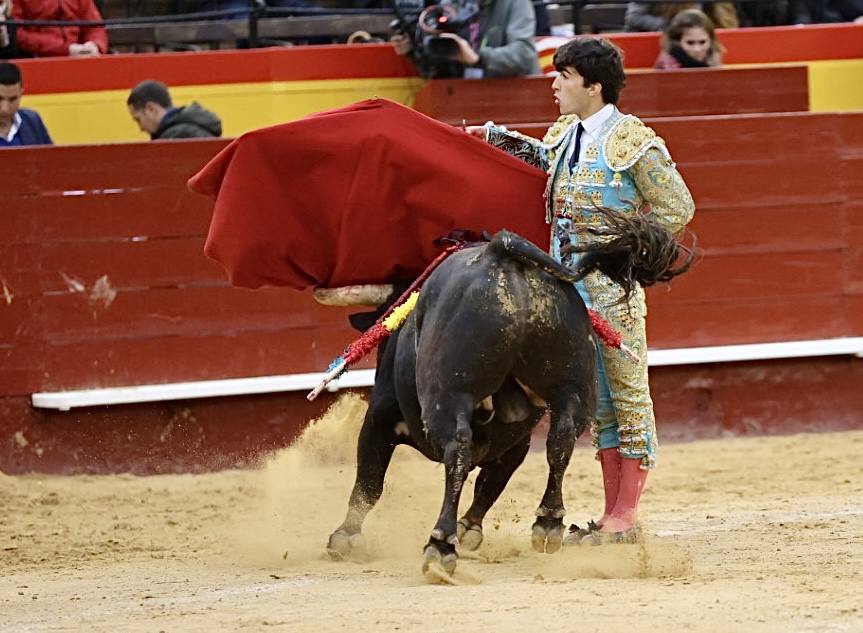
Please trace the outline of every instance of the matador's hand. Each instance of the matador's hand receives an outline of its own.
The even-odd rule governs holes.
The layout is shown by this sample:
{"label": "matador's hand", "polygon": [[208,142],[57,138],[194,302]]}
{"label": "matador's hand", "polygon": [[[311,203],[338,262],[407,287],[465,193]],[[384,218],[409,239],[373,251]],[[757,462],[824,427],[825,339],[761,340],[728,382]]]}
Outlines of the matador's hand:
{"label": "matador's hand", "polygon": [[483,125],[484,126],[468,126],[464,128],[465,132],[470,135],[474,137],[478,138],[484,141],[487,140],[487,127]]}

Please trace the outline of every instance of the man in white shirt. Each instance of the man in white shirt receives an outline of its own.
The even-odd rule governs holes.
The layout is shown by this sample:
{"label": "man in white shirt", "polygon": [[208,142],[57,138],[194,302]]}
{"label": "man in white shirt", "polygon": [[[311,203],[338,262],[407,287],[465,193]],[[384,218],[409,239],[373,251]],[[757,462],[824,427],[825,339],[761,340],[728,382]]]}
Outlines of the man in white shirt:
{"label": "man in white shirt", "polygon": [[23,82],[20,70],[15,64],[0,61],[0,148],[17,147],[29,145],[48,145],[53,144],[51,138],[39,114],[34,111],[26,109],[20,107],[23,93]]}

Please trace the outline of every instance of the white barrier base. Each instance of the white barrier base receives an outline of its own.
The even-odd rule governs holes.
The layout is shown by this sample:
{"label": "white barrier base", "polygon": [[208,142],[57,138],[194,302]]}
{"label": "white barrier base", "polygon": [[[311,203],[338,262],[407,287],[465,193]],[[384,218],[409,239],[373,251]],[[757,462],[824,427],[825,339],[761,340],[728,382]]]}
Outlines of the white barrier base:
{"label": "white barrier base", "polygon": [[[79,407],[149,402],[294,391],[310,391],[320,383],[324,372],[313,373],[189,382],[55,392],[41,392],[32,394],[32,406],[65,411]],[[649,366],[662,366],[839,355],[855,355],[863,358],[863,337],[802,341],[671,349],[649,350]],[[374,384],[374,369],[348,371],[338,380],[328,386],[330,392],[341,388],[368,387]]]}

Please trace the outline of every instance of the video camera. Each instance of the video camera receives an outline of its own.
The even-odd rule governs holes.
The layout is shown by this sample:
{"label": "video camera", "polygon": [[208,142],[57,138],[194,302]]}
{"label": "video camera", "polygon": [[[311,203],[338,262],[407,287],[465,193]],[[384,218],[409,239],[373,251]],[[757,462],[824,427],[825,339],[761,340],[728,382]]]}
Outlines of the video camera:
{"label": "video camera", "polygon": [[[393,7],[397,18],[392,25],[394,32],[408,35],[412,44],[412,57],[421,75],[425,77],[446,76],[451,68],[458,65],[453,59],[458,51],[458,44],[451,39],[439,36],[444,33],[453,33],[470,42],[470,25],[478,20],[480,9],[478,0],[441,0],[436,4],[424,6],[423,0],[393,0]],[[459,69],[450,71],[459,76]]]}

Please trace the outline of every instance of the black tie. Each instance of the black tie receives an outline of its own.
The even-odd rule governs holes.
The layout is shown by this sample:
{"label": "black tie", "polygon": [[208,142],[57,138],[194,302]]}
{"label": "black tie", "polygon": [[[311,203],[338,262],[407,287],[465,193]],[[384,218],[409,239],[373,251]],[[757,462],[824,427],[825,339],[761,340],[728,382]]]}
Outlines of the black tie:
{"label": "black tie", "polygon": [[583,126],[580,121],[577,125],[576,137],[575,138],[575,145],[574,149],[570,158],[569,165],[570,171],[572,171],[578,162],[580,153],[581,141],[582,134],[584,130]]}

